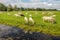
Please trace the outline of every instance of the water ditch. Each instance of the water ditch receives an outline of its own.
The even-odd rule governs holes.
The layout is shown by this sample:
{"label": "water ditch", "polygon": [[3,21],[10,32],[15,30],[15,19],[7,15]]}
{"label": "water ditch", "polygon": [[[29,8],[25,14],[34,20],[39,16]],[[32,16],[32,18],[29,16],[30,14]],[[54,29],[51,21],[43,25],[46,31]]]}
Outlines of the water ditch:
{"label": "water ditch", "polygon": [[14,27],[3,25],[0,24],[0,40],[60,40],[60,37],[56,36],[48,35],[45,34],[40,32],[36,32],[30,33],[29,31],[26,33],[23,31],[24,30],[16,27]]}

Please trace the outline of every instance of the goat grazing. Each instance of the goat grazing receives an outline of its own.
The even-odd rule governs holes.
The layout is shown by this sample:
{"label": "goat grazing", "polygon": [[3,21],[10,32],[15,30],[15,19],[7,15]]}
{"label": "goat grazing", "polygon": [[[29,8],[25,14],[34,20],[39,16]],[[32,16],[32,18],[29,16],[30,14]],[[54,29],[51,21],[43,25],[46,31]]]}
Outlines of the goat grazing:
{"label": "goat grazing", "polygon": [[55,22],[55,18],[52,16],[44,16],[42,17],[43,19],[43,23],[44,21],[53,22],[51,23]]}
{"label": "goat grazing", "polygon": [[28,18],[26,17],[24,17],[25,23],[28,24]]}
{"label": "goat grazing", "polygon": [[29,22],[33,22],[31,23],[34,24],[34,19],[33,21],[32,17],[29,17]]}

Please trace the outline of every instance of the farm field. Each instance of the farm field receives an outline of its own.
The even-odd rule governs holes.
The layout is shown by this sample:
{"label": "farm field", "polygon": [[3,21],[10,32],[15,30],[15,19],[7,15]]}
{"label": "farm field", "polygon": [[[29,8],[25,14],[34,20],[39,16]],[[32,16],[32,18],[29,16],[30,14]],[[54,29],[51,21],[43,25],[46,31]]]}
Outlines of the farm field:
{"label": "farm field", "polygon": [[[17,14],[21,12],[17,11],[13,11],[11,12],[0,12],[0,24],[5,24],[6,25],[19,27],[20,28],[25,30],[23,31],[27,31],[30,30],[32,32],[37,31],[38,32],[42,32],[46,34],[56,35],[60,36],[60,12],[59,11],[28,11],[28,15],[27,13],[26,15],[27,11],[22,11],[22,12],[25,16],[29,18],[30,13],[31,14],[33,19],[36,23],[32,26],[32,23],[28,24],[30,25],[25,24],[25,22],[24,17],[21,16],[17,17],[13,14]],[[47,22],[43,22],[42,17],[45,16],[50,16],[48,13],[51,12],[55,14],[56,15],[55,19],[56,23]],[[46,12],[47,14],[44,15],[41,13]],[[37,14],[35,13],[37,12]],[[8,16],[8,14],[9,14],[9,15]]]}

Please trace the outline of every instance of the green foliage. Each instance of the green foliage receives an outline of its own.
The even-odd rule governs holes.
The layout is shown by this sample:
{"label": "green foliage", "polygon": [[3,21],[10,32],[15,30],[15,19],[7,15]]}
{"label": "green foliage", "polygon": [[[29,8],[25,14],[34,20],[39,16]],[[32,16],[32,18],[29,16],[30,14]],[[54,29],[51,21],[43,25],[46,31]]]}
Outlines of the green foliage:
{"label": "green foliage", "polygon": [[8,8],[7,6],[7,11],[13,11],[13,9],[11,5],[9,4]]}
{"label": "green foliage", "polygon": [[39,8],[34,9],[36,8],[29,8],[17,7],[17,5],[14,6],[14,7],[10,4],[7,6],[3,5],[5,4],[0,3],[0,11],[57,11],[57,9],[51,9]]}
{"label": "green foliage", "polygon": [[15,5],[13,10],[16,11],[18,10],[17,5]]}
{"label": "green foliage", "polygon": [[7,8],[4,4],[0,3],[0,11],[6,11],[7,9]]}

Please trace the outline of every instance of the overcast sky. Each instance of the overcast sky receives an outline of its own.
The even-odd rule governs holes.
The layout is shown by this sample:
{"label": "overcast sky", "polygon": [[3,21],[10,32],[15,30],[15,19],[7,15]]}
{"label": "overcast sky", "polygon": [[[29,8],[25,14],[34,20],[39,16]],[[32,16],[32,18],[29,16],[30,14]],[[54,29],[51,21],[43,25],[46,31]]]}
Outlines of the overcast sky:
{"label": "overcast sky", "polygon": [[12,6],[17,5],[19,7],[25,7],[28,8],[26,7],[32,8],[30,7],[37,8],[35,7],[44,8],[52,8],[59,9],[60,11],[60,0],[0,0],[0,3],[4,3],[6,5],[11,4]]}

